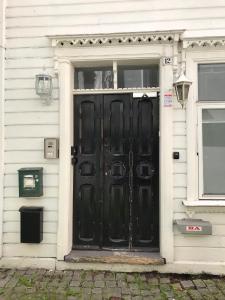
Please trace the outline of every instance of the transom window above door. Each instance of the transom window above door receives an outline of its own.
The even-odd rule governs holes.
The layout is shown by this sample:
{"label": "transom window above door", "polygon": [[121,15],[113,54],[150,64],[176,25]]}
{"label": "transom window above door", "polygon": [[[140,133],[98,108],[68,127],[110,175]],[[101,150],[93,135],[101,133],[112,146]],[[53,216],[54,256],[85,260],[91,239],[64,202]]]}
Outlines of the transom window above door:
{"label": "transom window above door", "polygon": [[159,88],[159,65],[156,63],[151,63],[148,61],[139,60],[141,61],[116,61],[110,62],[104,65],[100,62],[100,67],[96,62],[96,66],[83,66],[75,67],[74,78],[74,89],[79,90],[87,90],[92,89],[96,90],[100,89],[134,89]]}

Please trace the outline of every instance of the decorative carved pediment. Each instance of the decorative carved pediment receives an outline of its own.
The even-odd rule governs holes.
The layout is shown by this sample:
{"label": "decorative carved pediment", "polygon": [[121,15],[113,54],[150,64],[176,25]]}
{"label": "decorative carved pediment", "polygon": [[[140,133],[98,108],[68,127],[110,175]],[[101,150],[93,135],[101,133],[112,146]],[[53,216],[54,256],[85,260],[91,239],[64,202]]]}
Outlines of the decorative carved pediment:
{"label": "decorative carved pediment", "polygon": [[183,40],[183,48],[187,48],[204,47],[214,47],[225,46],[225,37],[220,37],[222,38],[210,38],[206,39],[202,38],[196,39],[191,39]]}
{"label": "decorative carved pediment", "polygon": [[52,38],[52,46],[55,47],[67,48],[70,47],[94,47],[99,46],[97,47],[105,46],[126,45],[161,44],[172,44],[179,40],[180,32],[146,32],[144,33],[131,33],[117,34],[95,35],[91,35],[69,36],[60,36]]}

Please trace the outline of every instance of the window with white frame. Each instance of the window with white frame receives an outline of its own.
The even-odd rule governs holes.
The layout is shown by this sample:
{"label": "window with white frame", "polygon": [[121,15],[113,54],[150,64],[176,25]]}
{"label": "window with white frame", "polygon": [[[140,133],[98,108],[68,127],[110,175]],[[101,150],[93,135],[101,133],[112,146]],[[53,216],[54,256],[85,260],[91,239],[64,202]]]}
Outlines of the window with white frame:
{"label": "window with white frame", "polygon": [[105,65],[104,62],[95,62],[95,66],[83,66],[75,68],[74,77],[74,88],[77,90],[87,90],[92,89],[96,90],[100,89],[134,89],[159,88],[159,63],[153,62],[146,60],[134,60],[132,61],[115,61],[107,62]]}
{"label": "window with white frame", "polygon": [[225,198],[225,63],[212,63],[208,64],[198,64],[198,113],[199,155],[199,195],[200,199],[213,198],[211,199]]}

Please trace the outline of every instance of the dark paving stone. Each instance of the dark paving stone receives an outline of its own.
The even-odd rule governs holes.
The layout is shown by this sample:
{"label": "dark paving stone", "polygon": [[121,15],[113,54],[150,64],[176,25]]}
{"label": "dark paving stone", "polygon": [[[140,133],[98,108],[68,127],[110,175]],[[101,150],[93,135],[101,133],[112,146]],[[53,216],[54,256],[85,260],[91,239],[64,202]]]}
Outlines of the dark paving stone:
{"label": "dark paving stone", "polygon": [[164,278],[160,278],[159,281],[160,284],[166,284],[170,283],[170,278],[162,277]]}
{"label": "dark paving stone", "polygon": [[82,283],[82,287],[87,288],[91,288],[93,286],[93,282],[91,281],[85,281]]}
{"label": "dark paving stone", "polygon": [[72,280],[74,281],[71,281],[69,285],[72,287],[79,287],[81,285],[80,281],[76,280]]}
{"label": "dark paving stone", "polygon": [[121,287],[127,288],[128,286],[127,282],[123,281],[118,281],[117,284],[117,286],[123,288]]}
{"label": "dark paving stone", "polygon": [[132,294],[131,293],[130,289],[126,287],[123,287],[121,288],[122,294],[128,295]]}
{"label": "dark paving stone", "polygon": [[94,275],[94,280],[96,281],[101,280],[99,281],[104,280],[105,275],[103,271],[102,273],[98,273]]}
{"label": "dark paving stone", "polygon": [[107,287],[111,287],[112,288],[117,286],[116,282],[111,280],[112,281],[105,281],[106,288]]}
{"label": "dark paving stone", "polygon": [[94,286],[97,288],[104,288],[105,286],[105,282],[101,280],[98,280],[94,281]]}
{"label": "dark paving stone", "polygon": [[115,281],[116,277],[115,279],[115,274],[113,273],[105,273],[105,280],[108,281],[112,280]]}
{"label": "dark paving stone", "polygon": [[151,285],[158,285],[159,283],[159,282],[158,278],[151,278],[147,279],[147,282]]}
{"label": "dark paving stone", "polygon": [[185,281],[181,281],[181,285],[184,289],[195,288],[194,284],[191,280],[187,280]]}
{"label": "dark paving stone", "polygon": [[102,289],[100,288],[94,288],[92,291],[93,294],[102,294]]}
{"label": "dark paving stone", "polygon": [[127,280],[127,282],[134,282],[135,280],[135,276],[132,274],[128,274],[126,278]]}
{"label": "dark paving stone", "polygon": [[193,280],[193,282],[197,289],[198,288],[202,288],[206,287],[206,285],[203,280],[199,279],[195,279],[197,280]]}

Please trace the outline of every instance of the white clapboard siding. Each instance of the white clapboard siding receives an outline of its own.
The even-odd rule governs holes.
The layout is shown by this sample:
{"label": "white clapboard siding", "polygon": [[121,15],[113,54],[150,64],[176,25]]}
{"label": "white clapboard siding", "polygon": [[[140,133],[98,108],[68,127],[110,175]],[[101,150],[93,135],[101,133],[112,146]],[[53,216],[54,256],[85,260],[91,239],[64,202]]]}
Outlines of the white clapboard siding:
{"label": "white clapboard siding", "polygon": [[[195,0],[191,0],[187,2],[185,2],[177,0],[172,0],[168,3],[166,0],[159,2],[156,0],[151,0],[151,8],[154,9],[170,8],[177,8],[177,9],[181,8],[206,7],[210,7],[212,6],[212,2],[201,0],[197,2]],[[9,8],[14,7],[35,6],[33,7],[40,6],[47,6],[62,5],[62,0],[49,0],[47,1],[43,0],[39,0],[37,5],[37,0],[7,0],[7,7]],[[67,0],[63,1],[64,6],[65,5],[71,5],[69,4],[78,5],[82,5],[86,6],[88,4],[102,3],[103,4],[110,2],[115,4],[120,3],[118,4],[125,3],[131,4],[134,2],[139,2],[138,0],[90,0],[86,1],[82,0]],[[224,6],[224,1],[222,0],[216,0],[213,2],[215,7],[216,6]],[[149,2],[149,0],[143,0],[139,3],[146,2],[150,3]]]}
{"label": "white clapboard siding", "polygon": [[204,247],[175,247],[175,260],[180,261],[187,261],[206,262],[217,262],[219,261],[224,262],[225,258],[225,248],[207,247],[209,248],[202,246]]}
{"label": "white clapboard siding", "polygon": [[6,125],[5,128],[6,137],[9,138],[17,138],[22,137],[20,138],[33,137],[53,137],[58,135],[59,134],[59,130],[58,125],[55,124],[53,125],[48,124],[47,126],[45,125],[40,124],[38,125],[34,124],[36,125],[26,125],[28,126],[20,125]]}
{"label": "white clapboard siding", "polygon": [[[7,200],[7,198],[12,198],[17,197],[19,196],[19,192],[18,187],[5,187],[4,190],[4,197],[6,202]],[[54,198],[58,197],[58,187],[45,187],[44,185],[43,194],[44,194],[43,197],[47,198],[51,198],[50,197]],[[41,202],[42,196],[40,199],[40,204]]]}
{"label": "white clapboard siding", "polygon": [[5,103],[5,112],[29,112],[27,111],[34,112],[51,112],[58,111],[59,109],[59,101],[55,100],[52,101],[51,105],[47,105],[41,102],[40,98],[34,99],[30,98],[32,99],[20,100],[6,100]]}
{"label": "white clapboard siding", "polygon": [[[3,232],[6,233],[19,233],[20,231],[20,222],[18,221],[9,221],[7,222],[3,222]],[[57,233],[57,222],[53,222],[47,221],[49,222],[43,222],[43,232],[46,233]]]}
{"label": "white clapboard siding", "polygon": [[[36,6],[35,8],[31,6],[22,7],[12,6],[7,9],[7,14],[8,18],[17,17],[15,16],[25,17],[30,16],[34,17],[48,15],[48,16],[55,15],[69,15],[73,14],[77,15],[117,13],[117,15],[121,15],[122,12],[136,12],[137,15],[142,15],[142,13],[146,11],[150,11],[153,13],[158,13],[158,19],[161,19],[160,13],[164,10],[169,13],[174,10],[177,12],[177,16],[175,16],[175,20],[184,17],[188,18],[192,17],[198,19],[201,17],[195,13],[195,11],[199,12],[200,9],[202,13],[202,17],[206,16],[206,12],[204,10],[208,11],[210,8],[213,12],[215,8],[215,14],[218,15],[220,11],[213,5],[208,5],[202,2],[202,4],[198,5],[193,4],[193,6],[185,4],[181,6],[177,6],[178,0],[173,2],[173,4],[167,3],[166,1],[162,1],[158,4],[154,0],[151,6],[149,1],[132,1],[134,2],[127,1],[120,1],[120,5],[115,5],[114,1],[108,1],[107,5],[103,5],[105,4],[100,2],[91,3],[88,1],[83,5],[74,1],[72,5],[63,5],[63,1],[60,5],[55,6],[53,5]],[[191,15],[189,14],[191,9]],[[223,7],[225,7],[223,2]],[[195,10],[192,8],[195,7]]]}
{"label": "white clapboard siding", "polygon": [[[5,80],[5,86],[6,90],[15,89],[22,89],[33,88],[34,90],[35,84],[35,78],[26,79],[12,78],[14,79],[9,79]],[[55,88],[58,88],[58,80],[55,78],[53,78],[52,83]]]}
{"label": "white clapboard siding", "polygon": [[[24,16],[20,15],[20,12],[16,11],[19,8],[15,8],[14,15],[11,8],[9,11],[10,17],[7,21],[7,28],[12,28],[43,27],[67,26],[69,24],[72,26],[88,24],[108,23],[112,23],[112,15],[114,23],[131,23],[163,21],[161,11],[151,10],[151,18],[149,21],[149,4],[145,7],[141,7],[139,3],[136,5],[127,5],[123,7],[121,4],[117,7],[113,4],[105,6],[101,5],[99,8],[100,10],[97,15],[91,6],[90,11],[86,10],[84,6],[82,6],[82,10],[78,7],[71,7],[69,6],[61,7],[59,12],[56,10],[59,15],[67,15],[63,18],[55,18],[55,16],[51,16],[51,11],[47,9],[43,12],[43,8],[34,12],[29,8],[23,8]],[[203,15],[200,17],[206,19],[209,18],[225,18],[225,10],[220,10],[210,7],[212,8],[200,8],[191,11],[191,15],[185,15],[187,12],[186,8],[178,10],[174,9],[164,10],[165,18],[168,22],[172,20],[182,20],[199,19],[199,11]],[[97,10],[97,5],[94,6]]]}
{"label": "white clapboard siding", "polygon": [[37,124],[44,125],[48,124],[53,125],[58,125],[59,120],[59,116],[58,113],[54,112],[22,112],[24,113],[18,112],[19,113],[15,112],[16,113],[6,113],[5,116],[5,124],[8,125],[26,125]]}
{"label": "white clapboard siding", "polygon": [[[54,63],[52,58],[42,58],[37,57],[33,58],[22,58],[24,59],[19,58],[13,59],[15,58],[7,59],[7,68],[6,70],[12,69],[14,70],[19,69],[21,75],[22,70],[31,69],[37,69],[41,66],[45,66],[46,69],[51,70],[52,70],[53,66]],[[7,70],[8,74],[11,74],[8,72]],[[19,78],[15,78],[13,79],[17,79]],[[31,79],[33,78],[28,78]]]}
{"label": "white clapboard siding", "polygon": [[184,199],[180,198],[174,198],[173,203],[173,209],[174,213],[184,213],[186,212],[186,208],[183,204],[182,201],[185,199],[183,198]]}
{"label": "white clapboard siding", "polygon": [[[47,174],[58,174],[59,167],[58,164],[58,160],[56,159],[52,159],[54,160],[46,160],[44,163],[43,161],[41,165],[44,169],[44,173]],[[17,174],[18,169],[22,168],[26,168],[31,166],[30,163],[10,164],[9,162],[9,164],[5,164],[5,173],[6,175],[11,174]],[[40,164],[38,163],[32,163],[32,167],[40,167]],[[31,141],[32,143],[32,138]]]}
{"label": "white clapboard siding", "polygon": [[47,46],[51,47],[51,40],[48,38],[44,36],[42,37],[34,37],[33,39],[29,38],[11,39],[7,39],[6,44],[7,49],[16,48],[24,48],[29,47],[27,48],[33,47],[31,48],[38,47],[36,48],[43,47],[47,47]]}
{"label": "white clapboard siding", "polygon": [[29,164],[36,163],[41,163],[46,161],[46,159],[44,159],[44,155],[43,151],[29,151],[25,150],[27,151],[6,151],[5,154],[5,162],[8,163],[31,163]]}
{"label": "white clapboard siding", "polygon": [[174,187],[173,192],[174,198],[180,198],[184,199],[183,198],[185,199],[187,195],[187,191],[186,187]]}
{"label": "white clapboard siding", "polygon": [[178,135],[180,136],[174,135],[173,140],[173,144],[174,148],[185,149],[186,149],[186,136],[184,135]]}
{"label": "white clapboard siding", "polygon": [[186,133],[186,123],[184,122],[174,122],[173,125],[174,135],[179,136],[184,136]]}
{"label": "white clapboard siding", "polygon": [[[3,243],[6,244],[19,244],[20,242],[20,233],[6,233],[4,234],[3,235]],[[57,237],[55,233],[44,233],[43,235],[43,239],[42,243],[45,244],[56,244]]]}
{"label": "white clapboard siding", "polygon": [[186,111],[185,109],[177,108],[173,110],[173,120],[176,122],[185,122],[186,120]]}
{"label": "white clapboard siding", "polygon": [[179,173],[183,174],[186,174],[187,172],[187,167],[186,163],[178,162],[174,162],[173,166],[174,174],[181,174]]}
{"label": "white clapboard siding", "polygon": [[29,57],[33,58],[38,56],[39,57],[52,57],[53,55],[53,49],[48,47],[30,48],[11,48],[6,50],[6,58],[29,58]]}
{"label": "white clapboard siding", "polygon": [[32,138],[28,137],[30,138],[10,138],[6,139],[5,144],[5,150],[8,151],[15,151],[20,150],[18,151],[25,150],[23,151],[30,150],[36,151],[38,150],[40,151],[44,149],[44,139],[42,138]]}
{"label": "white clapboard siding", "polygon": [[32,199],[32,200],[25,198],[20,197],[22,198],[15,197],[17,198],[7,198],[7,201],[4,202],[4,210],[7,211],[18,211],[18,209],[22,206],[31,206],[29,205],[35,206],[39,206],[40,204],[44,207],[45,211],[57,211],[58,205],[58,199],[56,198],[48,198],[44,197],[40,202],[40,199]]}
{"label": "white clapboard siding", "polygon": [[[32,88],[26,89],[21,89],[5,90],[5,96],[6,100],[9,99],[30,99],[35,98],[39,99],[41,98],[37,95],[36,94],[35,90],[32,86]],[[52,92],[52,96],[53,98],[58,97],[58,89],[54,88]]]}
{"label": "white clapboard siding", "polygon": [[[43,72],[43,68],[45,65],[45,64],[46,59],[44,57],[42,61],[42,58],[41,58],[39,67],[34,68],[36,67],[30,68],[25,68],[25,66],[20,68],[14,67],[17,69],[10,68],[8,69],[6,64],[5,78],[8,79],[34,79],[35,81],[35,75],[39,74]],[[52,68],[48,68],[46,67],[45,71],[50,74],[54,71],[53,70]],[[20,62],[24,61],[22,60],[29,61],[29,59],[31,59],[31,63],[35,58],[25,58],[21,59],[20,57]],[[50,58],[47,58],[48,62]],[[9,60],[12,61],[12,60],[13,59]],[[15,61],[17,61],[16,59]]]}
{"label": "white clapboard siding", "polygon": [[176,235],[174,239],[174,243],[175,247],[203,247],[210,248],[208,247],[215,248],[225,248],[225,236],[201,236],[194,236],[180,235]]}
{"label": "white clapboard siding", "polygon": [[18,243],[20,244],[3,244],[3,256],[10,257],[56,257],[56,245],[54,244],[37,244],[39,245],[32,244],[26,245],[28,244],[22,244]]}
{"label": "white clapboard siding", "polygon": [[[135,23],[133,22],[127,22],[123,19],[119,20],[116,24],[113,20],[115,15],[112,15],[112,18],[107,23],[103,24],[79,24],[75,26],[71,26],[45,27],[34,27],[12,28],[8,28],[6,31],[7,36],[11,38],[14,37],[31,37],[33,36],[38,37],[43,36],[43,29],[46,36],[51,35],[81,34],[84,32],[84,25],[85,27],[85,33],[92,34],[110,32],[122,32],[126,31],[130,32],[149,31],[155,31],[172,30],[186,28],[190,31],[203,31],[210,28],[211,29],[217,30],[225,27],[224,22],[224,18],[204,18],[193,19],[189,17],[181,20],[167,20],[162,13],[162,19],[155,21],[151,22],[151,18],[145,22],[140,21]],[[61,15],[63,17],[67,16]]]}
{"label": "white clapboard siding", "polygon": [[[52,174],[46,175],[44,172],[43,177],[43,182],[44,186],[51,187],[57,187],[58,185],[58,175],[54,175]],[[17,187],[18,185],[18,175],[13,175],[9,174],[11,175],[5,175],[4,178],[4,183],[5,187]]]}
{"label": "white clapboard siding", "polygon": [[174,187],[186,187],[186,174],[174,174],[173,177],[173,181]]}

